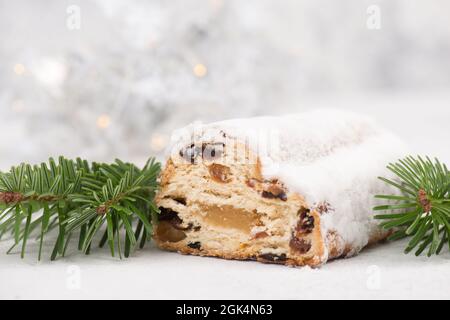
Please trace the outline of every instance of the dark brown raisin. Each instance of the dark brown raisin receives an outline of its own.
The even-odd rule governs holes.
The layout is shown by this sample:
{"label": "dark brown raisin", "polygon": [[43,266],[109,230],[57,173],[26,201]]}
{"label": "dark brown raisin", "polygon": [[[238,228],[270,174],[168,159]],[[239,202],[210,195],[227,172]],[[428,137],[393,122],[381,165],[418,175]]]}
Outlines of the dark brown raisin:
{"label": "dark brown raisin", "polygon": [[315,220],[313,216],[309,215],[309,209],[305,210],[300,209],[300,217],[296,227],[296,231],[302,234],[306,234],[312,232],[314,228],[314,224]]}
{"label": "dark brown raisin", "polygon": [[202,158],[209,161],[218,159],[223,156],[225,144],[221,143],[203,143],[202,148]]}
{"label": "dark brown raisin", "polygon": [[185,205],[187,204],[186,198],[178,197],[180,198],[173,198],[174,201],[180,204]]}
{"label": "dark brown raisin", "polygon": [[187,246],[193,249],[195,249],[200,250],[201,248],[201,243],[199,242],[189,242]]}
{"label": "dark brown raisin", "polygon": [[265,254],[263,254],[259,255],[259,258],[265,261],[274,263],[278,263],[282,264],[287,260],[287,256],[284,253],[280,255],[269,253]]}
{"label": "dark brown raisin", "polygon": [[287,201],[287,196],[285,187],[281,184],[278,180],[274,179],[275,180],[265,181],[265,183],[269,183],[264,189],[263,193],[262,191],[262,195],[264,198],[273,199],[279,199],[283,201]]}
{"label": "dark brown raisin", "polygon": [[272,199],[279,199],[283,201],[287,201],[287,196],[285,192],[284,191],[277,194],[275,194],[271,192],[265,190],[262,192],[262,196],[263,198]]}
{"label": "dark brown raisin", "polygon": [[159,208],[160,212],[158,219],[160,221],[171,221],[176,220],[174,221],[179,221],[179,223],[182,223],[182,221],[179,217],[177,212],[173,211],[174,210],[167,208],[161,207]]}
{"label": "dark brown raisin", "polygon": [[270,199],[274,199],[275,197],[273,194],[267,191],[263,191],[262,193],[262,197]]}
{"label": "dark brown raisin", "polygon": [[162,207],[159,208],[160,212],[158,219],[160,221],[166,221],[170,223],[175,229],[185,231],[192,229],[193,225],[190,222],[187,227],[182,227],[183,221],[178,215],[178,213],[170,209]]}
{"label": "dark brown raisin", "polygon": [[310,213],[310,209],[306,207],[303,206],[299,209],[298,214],[301,216],[305,214],[309,214]]}
{"label": "dark brown raisin", "polygon": [[310,250],[312,246],[310,242],[303,239],[299,239],[294,236],[293,236],[289,244],[291,248],[301,254],[305,254],[306,253]]}

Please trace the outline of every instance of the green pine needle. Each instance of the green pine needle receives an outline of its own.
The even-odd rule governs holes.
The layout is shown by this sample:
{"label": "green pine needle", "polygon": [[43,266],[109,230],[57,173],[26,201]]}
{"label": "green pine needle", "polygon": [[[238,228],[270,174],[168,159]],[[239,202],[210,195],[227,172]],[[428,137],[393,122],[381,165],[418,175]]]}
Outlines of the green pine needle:
{"label": "green pine needle", "polygon": [[375,207],[375,211],[388,211],[383,214],[374,217],[383,220],[381,226],[385,229],[394,231],[389,239],[395,240],[407,237],[411,237],[405,251],[406,254],[416,249],[415,254],[419,255],[428,248],[427,256],[441,253],[446,242],[450,250],[450,174],[445,164],[441,164],[436,158],[433,162],[429,157],[423,158],[419,156],[415,158],[410,156],[386,167],[396,176],[396,181],[380,177],[382,181],[398,189],[402,195],[377,195],[376,198],[385,200],[389,203]]}
{"label": "green pine needle", "polygon": [[89,254],[93,240],[100,231],[105,235],[100,244],[108,243],[112,257],[117,251],[122,258],[120,234],[124,234],[125,257],[129,257],[139,244],[142,248],[147,239],[151,239],[152,225],[158,213],[153,201],[157,185],[157,179],[161,165],[151,158],[142,169],[132,164],[117,160],[111,164],[90,163],[81,159],[72,160],[61,157],[56,161],[51,158],[49,162],[36,166],[22,164],[5,173],[0,172],[0,237],[10,233],[15,241],[8,253],[21,244],[21,256],[24,257],[28,240],[33,237],[39,242],[38,260],[41,259],[45,236],[53,230],[58,230],[58,235],[51,256],[51,260],[65,255],[71,238],[78,236],[78,249]]}

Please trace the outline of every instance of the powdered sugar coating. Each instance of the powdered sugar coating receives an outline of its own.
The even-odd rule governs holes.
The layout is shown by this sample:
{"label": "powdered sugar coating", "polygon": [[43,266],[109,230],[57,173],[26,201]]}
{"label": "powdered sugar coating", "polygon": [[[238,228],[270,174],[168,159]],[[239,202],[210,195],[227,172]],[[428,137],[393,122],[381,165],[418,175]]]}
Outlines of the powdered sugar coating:
{"label": "powdered sugar coating", "polygon": [[379,232],[377,223],[373,218],[374,194],[392,194],[394,190],[379,180],[377,176],[387,176],[388,172],[385,168],[388,163],[404,156],[406,151],[405,144],[397,137],[372,120],[364,116],[332,109],[324,109],[301,114],[281,116],[231,120],[204,125],[199,123],[194,124],[175,132],[172,138],[172,150],[178,150],[189,141],[221,141],[229,137],[246,142],[252,150],[258,154],[262,164],[262,173],[266,179],[279,178],[289,189],[302,195],[311,206],[326,202],[334,209],[322,214],[322,233],[325,237],[329,231],[334,231],[345,245],[353,249],[349,254],[356,253],[367,244],[371,235]]}

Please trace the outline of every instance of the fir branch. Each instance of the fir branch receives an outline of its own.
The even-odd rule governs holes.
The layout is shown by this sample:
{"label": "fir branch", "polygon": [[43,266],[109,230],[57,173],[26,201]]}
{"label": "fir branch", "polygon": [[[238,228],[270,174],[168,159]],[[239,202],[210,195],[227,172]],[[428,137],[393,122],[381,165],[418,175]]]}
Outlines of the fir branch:
{"label": "fir branch", "polygon": [[390,164],[386,167],[397,177],[396,181],[380,177],[382,181],[398,189],[404,195],[377,195],[376,198],[389,201],[389,203],[375,207],[374,210],[389,211],[374,218],[386,220],[381,223],[382,228],[395,231],[389,239],[398,239],[406,237],[412,237],[405,250],[406,254],[416,248],[415,254],[419,255],[428,247],[428,256],[440,253],[447,242],[450,250],[450,174],[445,164],[440,163],[436,158],[433,162],[428,156],[424,159],[418,155],[417,159],[411,156],[401,160],[394,164]]}
{"label": "fir branch", "polygon": [[111,164],[90,163],[82,159],[70,160],[60,156],[57,163],[52,157],[47,164],[43,162],[39,167],[26,164],[11,168],[10,172],[4,173],[0,172],[0,238],[9,232],[14,240],[14,244],[8,251],[8,253],[21,244],[21,256],[24,257],[27,241],[36,233],[39,244],[38,258],[40,261],[45,237],[53,229],[58,229],[58,235],[51,257],[52,261],[59,256],[64,256],[73,235],[78,236],[78,249],[88,254],[94,238],[100,231],[104,232],[101,245],[107,242],[114,257],[117,247],[120,257],[122,257],[120,234],[124,230],[124,254],[127,258],[136,247],[139,240],[142,248],[147,239],[151,239],[153,221],[159,212],[153,202],[154,194],[157,187],[157,178],[161,166],[152,159],[141,169],[132,164],[118,160]]}

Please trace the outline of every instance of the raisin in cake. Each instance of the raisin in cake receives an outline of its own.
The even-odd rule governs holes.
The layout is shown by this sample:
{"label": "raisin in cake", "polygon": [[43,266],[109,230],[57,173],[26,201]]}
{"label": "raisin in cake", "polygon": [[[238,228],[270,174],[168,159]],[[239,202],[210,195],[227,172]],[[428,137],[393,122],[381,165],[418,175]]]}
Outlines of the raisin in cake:
{"label": "raisin in cake", "polygon": [[293,265],[318,266],[334,258],[356,255],[362,248],[385,238],[387,234],[379,228],[372,215],[375,194],[393,193],[389,187],[376,178],[381,175],[386,175],[385,165],[405,154],[403,143],[395,136],[371,120],[362,116],[335,110],[321,110],[296,115],[233,120],[210,124],[195,123],[174,133],[166,166],[161,175],[161,186],[156,200],[160,209],[159,222],[156,228],[155,239],[160,248],[188,254]]}

